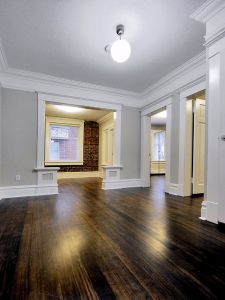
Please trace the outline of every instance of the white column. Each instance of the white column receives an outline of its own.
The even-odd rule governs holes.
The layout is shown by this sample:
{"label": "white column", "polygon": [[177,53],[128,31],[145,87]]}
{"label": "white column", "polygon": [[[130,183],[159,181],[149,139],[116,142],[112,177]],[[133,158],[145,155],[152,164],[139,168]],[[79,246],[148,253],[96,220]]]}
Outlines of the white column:
{"label": "white column", "polygon": [[225,133],[225,0],[209,0],[191,16],[196,20],[206,24],[206,34],[205,38],[206,42],[207,60],[207,124],[206,163],[207,169],[206,180],[206,193],[205,198],[202,204],[201,219],[207,220],[214,223],[223,222],[225,223],[225,141],[221,138]]}
{"label": "white column", "polygon": [[150,117],[145,115],[142,115],[141,118],[141,173],[142,187],[150,187],[150,142],[151,122]]}
{"label": "white column", "polygon": [[114,148],[113,165],[111,166],[103,166],[103,174],[102,189],[114,189],[119,188],[121,187],[120,182],[120,172],[122,168],[121,163],[121,139],[122,119],[122,114],[121,109],[117,109],[115,113],[114,114]]}
{"label": "white column", "polygon": [[[1,82],[0,84],[0,187],[1,185],[2,172],[1,174],[2,170],[1,172],[2,168],[2,122],[1,124],[2,116],[2,91]],[[1,191],[0,193],[0,200],[1,198]]]}
{"label": "white column", "polygon": [[165,192],[170,193],[171,177],[171,131],[172,113],[172,105],[170,104],[166,106],[167,111],[166,130],[166,166],[165,185]]}
{"label": "white column", "polygon": [[37,149],[37,168],[44,168],[44,158],[45,140],[45,101],[41,99],[38,96],[38,130]]}
{"label": "white column", "polygon": [[114,139],[115,139],[114,144],[114,148],[113,165],[116,166],[120,166],[121,162],[121,125],[122,127],[121,120],[121,110],[117,110],[115,114],[114,112]]}
{"label": "white column", "polygon": [[37,165],[34,169],[37,173],[37,186],[40,187],[44,188],[45,194],[58,194],[57,173],[59,169],[58,167],[45,167],[44,161],[45,157],[45,100],[41,99],[38,95],[38,117],[37,150]]}

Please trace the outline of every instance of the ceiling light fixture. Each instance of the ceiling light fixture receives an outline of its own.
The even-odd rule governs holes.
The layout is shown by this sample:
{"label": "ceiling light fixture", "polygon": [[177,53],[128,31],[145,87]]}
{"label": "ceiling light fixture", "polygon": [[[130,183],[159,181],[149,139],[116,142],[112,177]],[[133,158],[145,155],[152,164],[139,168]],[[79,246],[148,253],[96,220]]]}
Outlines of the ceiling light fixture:
{"label": "ceiling light fixture", "polygon": [[82,108],[78,107],[70,106],[62,105],[58,105],[56,106],[59,110],[69,113],[74,113],[82,111]]}
{"label": "ceiling light fixture", "polygon": [[122,63],[128,60],[130,56],[131,52],[131,48],[130,45],[127,40],[121,38],[124,33],[124,25],[120,25],[122,24],[118,25],[117,24],[116,31],[117,35],[119,36],[119,40],[115,41],[111,46],[109,45],[105,47],[105,51],[108,53],[110,52],[111,55],[114,61],[118,63]]}

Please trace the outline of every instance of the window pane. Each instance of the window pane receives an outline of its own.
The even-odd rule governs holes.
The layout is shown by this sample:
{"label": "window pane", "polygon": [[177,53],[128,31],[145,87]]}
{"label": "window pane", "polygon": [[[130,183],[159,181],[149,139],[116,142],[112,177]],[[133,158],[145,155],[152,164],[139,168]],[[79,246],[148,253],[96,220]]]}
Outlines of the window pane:
{"label": "window pane", "polygon": [[164,161],[165,159],[165,132],[161,131],[163,132],[158,132],[154,133],[154,160],[157,161]]}
{"label": "window pane", "polygon": [[78,126],[77,126],[55,125],[50,125],[50,142],[49,155],[50,161],[74,162],[79,161],[79,153],[80,149],[79,140],[79,130],[80,130]]}

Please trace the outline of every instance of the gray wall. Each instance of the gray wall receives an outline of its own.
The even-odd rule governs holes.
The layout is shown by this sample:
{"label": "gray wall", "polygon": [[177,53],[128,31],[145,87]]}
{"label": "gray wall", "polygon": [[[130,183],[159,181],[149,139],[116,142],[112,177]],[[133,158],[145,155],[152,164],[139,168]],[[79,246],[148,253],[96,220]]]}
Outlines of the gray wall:
{"label": "gray wall", "polygon": [[[18,185],[31,185],[36,184],[37,175],[33,170],[36,166],[36,160],[37,128],[37,95],[34,93],[7,89],[3,88],[2,91],[2,111],[1,115],[2,137],[2,176],[0,184],[1,186]],[[21,180],[16,182],[16,174],[21,174]]]}
{"label": "gray wall", "polygon": [[125,179],[140,178],[140,168],[141,146],[141,115],[139,110],[133,108],[127,107],[123,107],[122,114],[122,124],[121,141],[121,163],[123,167],[121,171],[121,179]]}
{"label": "gray wall", "polygon": [[2,88],[0,83],[0,184],[1,186],[2,176],[2,159],[1,155],[2,149]]}
{"label": "gray wall", "polygon": [[172,105],[172,110],[171,131],[171,153],[170,174],[170,182],[178,184],[179,178],[179,137],[180,115],[179,117],[180,109],[180,96],[179,94],[175,94],[174,96],[173,94]]}

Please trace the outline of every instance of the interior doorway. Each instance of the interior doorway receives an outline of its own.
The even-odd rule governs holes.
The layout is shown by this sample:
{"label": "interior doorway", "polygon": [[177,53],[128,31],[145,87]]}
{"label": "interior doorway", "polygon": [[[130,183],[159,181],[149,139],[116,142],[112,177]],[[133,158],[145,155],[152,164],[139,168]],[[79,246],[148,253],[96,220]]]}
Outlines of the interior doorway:
{"label": "interior doorway", "polygon": [[[152,123],[151,120],[153,116],[159,113],[164,114],[163,127],[166,122],[166,125],[164,144],[165,147],[164,152],[165,157],[161,161],[159,164],[159,169],[161,169],[161,173],[165,173],[165,192],[169,193],[173,193],[173,187],[170,181],[170,171],[171,137],[171,124],[172,112],[171,108],[172,98],[168,98],[150,107],[143,110],[141,114],[141,171],[142,187],[151,187],[151,175],[150,177],[151,170],[151,165],[154,161],[154,154],[151,160],[151,127]],[[158,141],[165,134],[161,133],[158,136]],[[162,169],[163,161],[164,163],[164,172]],[[159,150],[157,146],[155,151]],[[162,142],[159,143],[162,144]]]}
{"label": "interior doorway", "polygon": [[103,166],[113,165],[113,161],[115,145],[114,133],[115,123],[115,112],[104,109],[96,109],[78,106],[59,104],[46,101],[45,106],[45,167],[58,167],[57,179],[69,179],[89,177],[98,177],[103,178]]}
{"label": "interior doorway", "polygon": [[179,194],[182,196],[190,196],[194,194],[203,194],[205,190],[205,133],[207,120],[206,115],[206,94],[204,88],[205,84],[202,83],[189,90],[185,91],[181,96],[180,105],[180,122],[179,145]]}
{"label": "interior doorway", "polygon": [[165,176],[166,172],[166,126],[167,112],[166,107],[159,112],[153,113],[150,118],[151,122],[150,139],[150,176],[160,175]]}
{"label": "interior doorway", "polygon": [[204,181],[205,183],[205,128],[206,124],[205,109],[206,105],[205,100],[205,92],[192,96],[191,99],[188,99],[186,108],[187,110],[187,114],[190,114],[187,125],[189,128],[187,138],[189,142],[187,145],[190,149],[189,148],[190,154],[189,156],[190,162],[189,161],[191,173],[190,175],[191,177],[190,184],[191,194],[197,195],[198,194],[204,194],[205,186]]}

